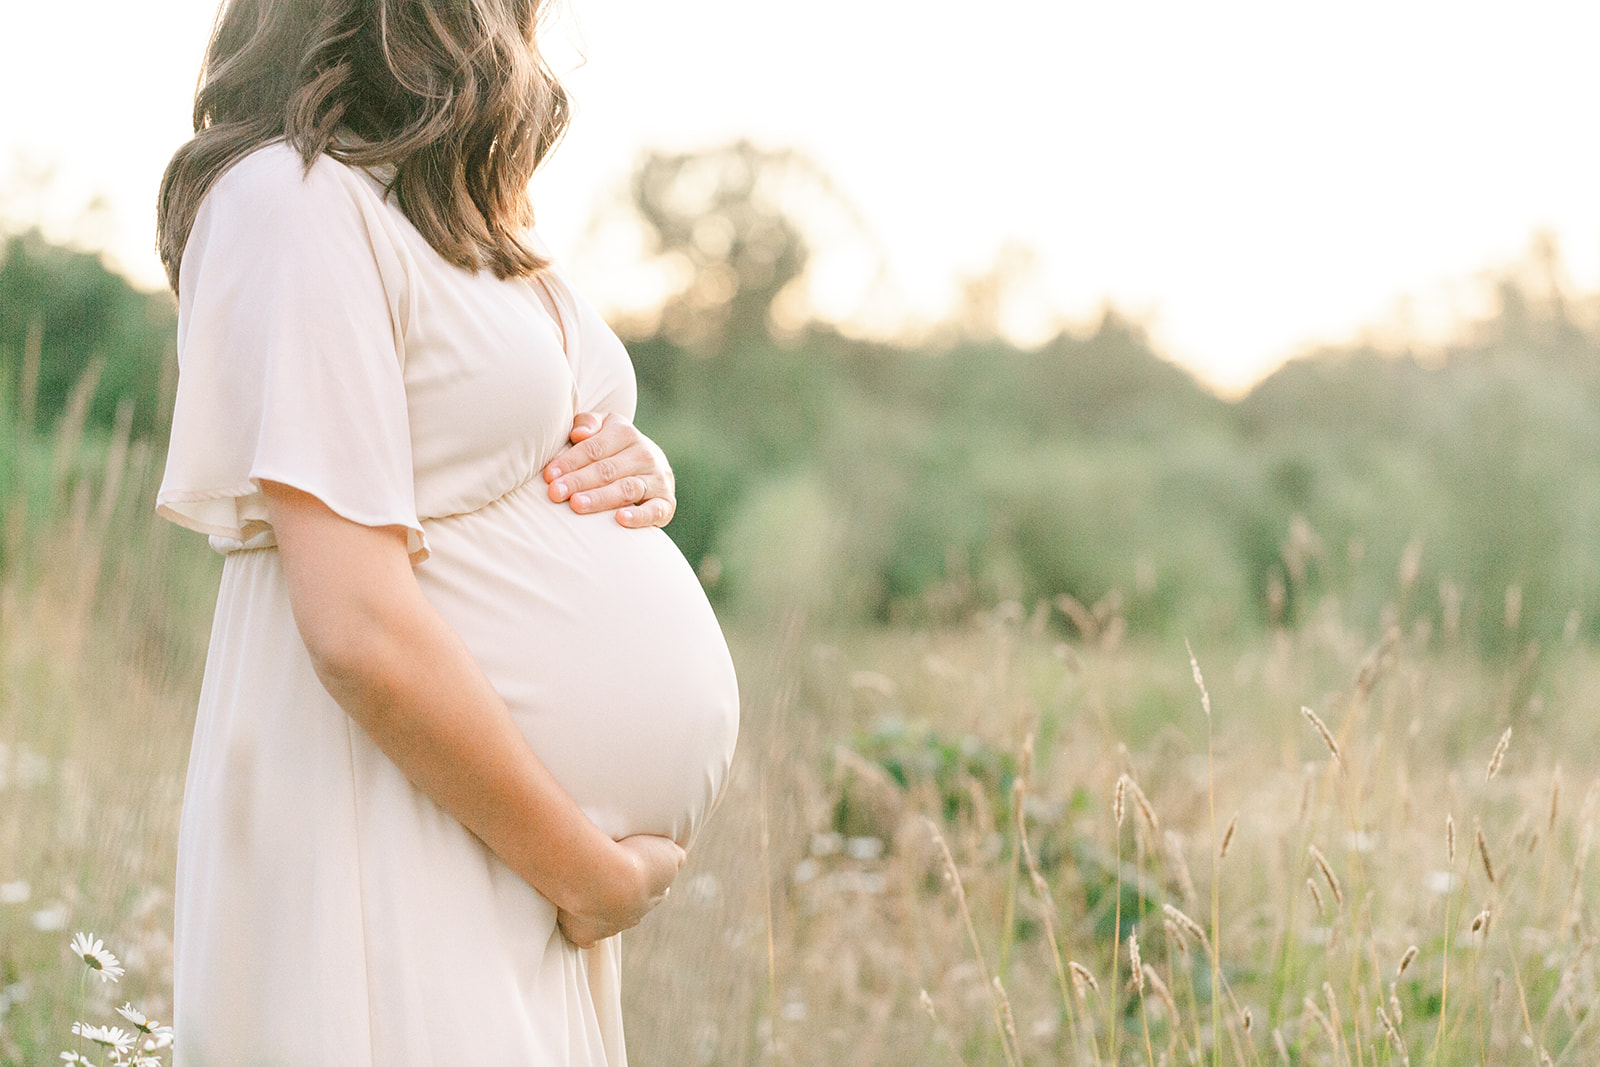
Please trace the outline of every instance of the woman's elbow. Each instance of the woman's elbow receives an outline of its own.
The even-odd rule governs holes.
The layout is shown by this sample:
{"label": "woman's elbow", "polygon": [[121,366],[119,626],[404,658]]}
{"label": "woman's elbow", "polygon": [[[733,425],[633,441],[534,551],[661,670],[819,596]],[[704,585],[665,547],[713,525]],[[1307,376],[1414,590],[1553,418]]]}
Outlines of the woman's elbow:
{"label": "woman's elbow", "polygon": [[355,613],[337,618],[319,620],[311,625],[301,625],[300,631],[314,671],[328,692],[348,711],[360,718],[362,710],[375,704],[374,697],[384,692],[392,684],[400,659],[396,636],[389,627]]}

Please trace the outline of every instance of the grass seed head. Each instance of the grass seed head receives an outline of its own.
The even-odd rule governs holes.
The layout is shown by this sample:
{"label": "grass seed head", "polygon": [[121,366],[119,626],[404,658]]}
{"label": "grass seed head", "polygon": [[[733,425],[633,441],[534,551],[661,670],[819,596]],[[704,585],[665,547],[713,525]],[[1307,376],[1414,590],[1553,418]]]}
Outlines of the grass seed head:
{"label": "grass seed head", "polygon": [[1379,1020],[1400,1058],[1403,1065],[1410,1065],[1409,1054],[1402,1036],[1399,1031],[1395,1022],[1381,1005],[1377,1009],[1377,1015]]}
{"label": "grass seed head", "polygon": [[1168,917],[1163,922],[1164,931],[1169,939],[1179,952],[1186,956],[1189,950],[1188,943],[1181,926]]}
{"label": "grass seed head", "polygon": [[1219,859],[1225,859],[1227,855],[1237,827],[1238,816],[1236,812],[1228,824],[1223,836],[1219,851]]}
{"label": "grass seed head", "polygon": [[1127,940],[1129,958],[1137,992],[1142,996],[1145,991],[1143,968],[1138,939],[1136,931],[1131,931]]}
{"label": "grass seed head", "polygon": [[958,903],[965,907],[965,891],[956,862],[944,837],[932,819],[925,819],[924,821],[938,848],[945,876]]}
{"label": "grass seed head", "polygon": [[1343,901],[1342,887],[1340,882],[1324,855],[1315,844],[1309,844],[1308,851],[1310,856],[1322,874],[1332,893],[1336,903],[1342,905]]}
{"label": "grass seed head", "polygon": [[1334,1024],[1336,1030],[1340,1029],[1340,1013],[1337,999],[1333,987],[1329,981],[1323,981],[1322,986],[1322,991],[1328,1007],[1328,1017]]}
{"label": "grass seed head", "polygon": [[1447,860],[1452,866],[1455,859],[1455,826],[1452,814],[1447,813],[1445,826],[1446,834],[1446,842]]}
{"label": "grass seed head", "polygon": [[1394,661],[1401,634],[1398,627],[1390,627],[1381,641],[1371,649],[1359,669],[1355,688],[1360,699],[1365,699],[1385,671]]}
{"label": "grass seed head", "polygon": [[1308,877],[1306,880],[1307,887],[1314,901],[1318,911],[1319,917],[1324,916],[1326,911],[1324,900],[1314,878]]}
{"label": "grass seed head", "polygon": [[1491,919],[1491,910],[1486,908],[1476,915],[1472,921],[1470,929],[1472,933],[1487,932]]}
{"label": "grass seed head", "polygon": [[1396,976],[1397,981],[1403,975],[1409,966],[1416,958],[1419,953],[1419,948],[1415,945],[1411,945],[1404,953],[1397,967]]}
{"label": "grass seed head", "polygon": [[1177,1004],[1171,990],[1153,967],[1145,965],[1142,972],[1144,981],[1166,1007],[1174,1024],[1178,1020],[1179,1016]]}
{"label": "grass seed head", "polygon": [[1136,780],[1129,776],[1127,782],[1131,790],[1137,808],[1147,824],[1152,835],[1160,833],[1160,822],[1151,804]]}
{"label": "grass seed head", "polygon": [[1562,776],[1561,768],[1558,764],[1555,770],[1552,784],[1548,823],[1548,830],[1553,832],[1558,821]]}
{"label": "grass seed head", "polygon": [[1093,973],[1076,961],[1069,961],[1068,968],[1073,980],[1074,986],[1080,998],[1087,1000],[1088,990],[1098,992],[1099,988],[1098,982]]}
{"label": "grass seed head", "polygon": [[1479,854],[1486,877],[1491,884],[1496,884],[1495,870],[1488,851],[1486,840],[1480,827],[1476,832],[1476,847]]}
{"label": "grass seed head", "polygon": [[1207,940],[1203,928],[1184,912],[1171,904],[1163,904],[1163,911],[1167,918],[1173,921],[1184,933],[1201,945],[1207,945]]}
{"label": "grass seed head", "polygon": [[1318,734],[1331,754],[1336,764],[1342,769],[1345,765],[1338,745],[1329,729],[1317,713],[1307,706],[1302,706],[1301,710],[1302,714]]}
{"label": "grass seed head", "polygon": [[1320,1008],[1310,996],[1306,995],[1303,999],[1303,1006],[1307,1014],[1311,1016],[1321,1028],[1336,1051],[1340,1045],[1337,1032],[1331,1020]]}
{"label": "grass seed head", "polygon": [[1485,781],[1487,782],[1493,779],[1500,769],[1512,735],[1512,728],[1508,726],[1501,736],[1494,750],[1486,770]]}
{"label": "grass seed head", "polygon": [[1125,796],[1127,784],[1130,780],[1127,774],[1121,774],[1117,780],[1115,787],[1113,801],[1113,813],[1116,824],[1119,828],[1123,823],[1125,811]]}
{"label": "grass seed head", "polygon": [[1017,1034],[1013,1012],[1007,995],[1000,977],[997,975],[992,978],[992,986],[1002,1019],[1004,1028],[1008,1036],[1015,1042]]}
{"label": "grass seed head", "polygon": [[1200,693],[1202,705],[1206,717],[1210,719],[1212,714],[1209,696],[1197,659],[1188,640],[1185,638],[1185,647],[1188,652],[1194,680]]}

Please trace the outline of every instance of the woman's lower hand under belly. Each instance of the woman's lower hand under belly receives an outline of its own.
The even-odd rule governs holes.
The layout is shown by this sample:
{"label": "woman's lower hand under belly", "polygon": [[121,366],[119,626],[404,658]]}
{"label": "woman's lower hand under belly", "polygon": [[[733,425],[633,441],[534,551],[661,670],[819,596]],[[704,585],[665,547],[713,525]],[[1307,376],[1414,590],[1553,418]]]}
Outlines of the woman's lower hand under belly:
{"label": "woman's lower hand under belly", "polygon": [[600,886],[572,910],[558,909],[558,922],[565,937],[579,948],[587,948],[599,941],[637,925],[646,915],[664,900],[686,857],[685,851],[669,838],[640,833],[617,842],[631,861],[632,873],[638,876],[624,884]]}

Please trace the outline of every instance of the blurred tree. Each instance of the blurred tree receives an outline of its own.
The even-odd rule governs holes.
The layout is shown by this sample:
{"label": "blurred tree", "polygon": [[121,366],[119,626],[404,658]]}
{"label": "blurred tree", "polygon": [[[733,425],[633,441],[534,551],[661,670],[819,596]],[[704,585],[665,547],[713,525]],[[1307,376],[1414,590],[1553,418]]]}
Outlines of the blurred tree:
{"label": "blurred tree", "polygon": [[176,313],[170,295],[137,290],[124,277],[108,269],[98,255],[51,244],[36,231],[7,237],[0,263],[0,372],[21,408],[44,426],[50,424],[65,406],[76,383],[97,366],[99,377],[89,413],[90,423],[109,428],[123,399],[132,400],[134,436],[160,436],[166,433],[165,397],[174,380]]}
{"label": "blurred tree", "polygon": [[1013,241],[1002,245],[988,271],[962,278],[960,285],[960,298],[954,325],[967,338],[976,341],[990,341],[1003,336],[1007,312],[1019,289],[1037,274],[1039,263],[1038,254],[1029,246]]}
{"label": "blurred tree", "polygon": [[801,154],[788,150],[766,150],[742,140],[720,147],[688,153],[648,152],[639,162],[631,178],[631,203],[649,231],[649,253],[673,261],[680,284],[664,301],[659,331],[676,346],[701,352],[724,351],[768,338],[772,331],[772,312],[782,293],[802,277],[811,255],[800,221],[804,200],[843,202],[830,180]]}

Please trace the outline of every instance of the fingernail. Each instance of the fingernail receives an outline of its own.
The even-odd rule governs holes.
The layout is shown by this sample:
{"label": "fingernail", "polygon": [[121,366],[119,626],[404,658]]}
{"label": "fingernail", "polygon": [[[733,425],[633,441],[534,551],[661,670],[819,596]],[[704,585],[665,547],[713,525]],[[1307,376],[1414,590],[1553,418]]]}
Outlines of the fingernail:
{"label": "fingernail", "polygon": [[562,473],[561,469],[553,465],[549,470],[549,475],[553,478],[559,477]]}
{"label": "fingernail", "polygon": [[558,497],[564,497],[567,492],[567,488],[563,482],[558,481],[554,483],[553,488]]}
{"label": "fingernail", "polygon": [[576,507],[585,508],[589,505],[589,497],[585,494],[579,494],[573,498],[573,503]]}
{"label": "fingernail", "polygon": [[619,517],[623,522],[631,521],[633,517],[633,513],[631,509],[624,508],[619,511]]}

